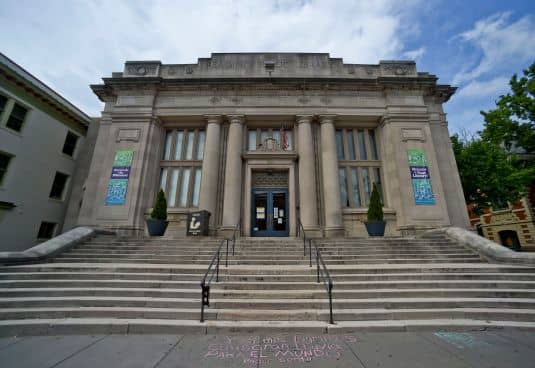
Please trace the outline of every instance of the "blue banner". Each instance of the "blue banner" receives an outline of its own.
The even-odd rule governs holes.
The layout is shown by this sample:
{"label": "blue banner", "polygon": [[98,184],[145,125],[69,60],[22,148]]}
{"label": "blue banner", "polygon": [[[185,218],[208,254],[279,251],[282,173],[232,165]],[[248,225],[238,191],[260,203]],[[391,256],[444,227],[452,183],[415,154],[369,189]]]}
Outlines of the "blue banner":
{"label": "blue banner", "polygon": [[114,165],[112,168],[111,179],[109,180],[106,197],[105,201],[106,205],[124,205],[126,201],[126,197],[130,172],[131,166],[133,159],[133,150],[119,150],[115,152]]}
{"label": "blue banner", "polygon": [[426,156],[424,151],[420,149],[407,149],[407,153],[412,184],[415,202],[416,205],[435,205],[435,198],[433,192]]}

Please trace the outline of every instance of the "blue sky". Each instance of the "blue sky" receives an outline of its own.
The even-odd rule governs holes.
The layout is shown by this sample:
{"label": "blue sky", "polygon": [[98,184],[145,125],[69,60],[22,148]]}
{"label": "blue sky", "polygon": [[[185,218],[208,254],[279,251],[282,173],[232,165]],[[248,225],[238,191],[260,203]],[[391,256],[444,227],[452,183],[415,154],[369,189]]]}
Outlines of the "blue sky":
{"label": "blue sky", "polygon": [[103,106],[87,87],[115,71],[121,71],[125,60],[157,59],[167,63],[191,63],[214,52],[259,52],[263,51],[326,52],[352,63],[376,63],[380,60],[399,59],[415,59],[419,70],[439,75],[439,83],[456,85],[460,89],[445,106],[452,134],[465,129],[472,133],[482,128],[483,120],[478,111],[490,109],[499,95],[507,92],[509,79],[513,73],[519,73],[535,60],[535,1],[418,0],[336,1],[240,0],[198,1],[166,1],[130,0],[84,1],[80,0],[58,1],[2,0],[0,11],[0,51],[18,63],[92,116],[98,116]]}

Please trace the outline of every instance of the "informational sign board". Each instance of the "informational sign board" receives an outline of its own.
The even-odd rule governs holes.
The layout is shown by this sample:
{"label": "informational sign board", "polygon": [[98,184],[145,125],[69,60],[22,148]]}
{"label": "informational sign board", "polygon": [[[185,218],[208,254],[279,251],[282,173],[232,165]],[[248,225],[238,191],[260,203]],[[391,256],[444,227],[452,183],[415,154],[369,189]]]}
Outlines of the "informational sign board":
{"label": "informational sign board", "polygon": [[187,223],[187,236],[197,236],[201,235],[205,236],[209,235],[209,224],[210,212],[204,210],[196,212],[192,212],[188,214]]}
{"label": "informational sign board", "polygon": [[435,198],[432,189],[432,185],[427,161],[424,150],[419,149],[407,149],[407,153],[409,165],[414,196],[416,205],[435,205]]}
{"label": "informational sign board", "polygon": [[128,183],[133,157],[133,150],[118,150],[115,154],[113,166],[110,180],[109,180],[106,197],[106,205],[125,205]]}

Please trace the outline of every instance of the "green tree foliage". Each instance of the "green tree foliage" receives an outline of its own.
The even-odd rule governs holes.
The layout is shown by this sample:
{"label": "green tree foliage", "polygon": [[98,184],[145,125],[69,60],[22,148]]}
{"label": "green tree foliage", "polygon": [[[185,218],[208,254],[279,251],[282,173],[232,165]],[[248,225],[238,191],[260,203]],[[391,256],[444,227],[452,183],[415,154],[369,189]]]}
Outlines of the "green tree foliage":
{"label": "green tree foliage", "polygon": [[533,179],[535,172],[533,168],[525,166],[516,154],[507,152],[502,146],[477,138],[461,140],[458,135],[454,135],[451,139],[456,160],[466,201],[475,205],[474,211],[478,214],[482,213],[483,209],[489,207],[500,208],[504,201],[515,202],[525,194],[528,186]]}
{"label": "green tree foliage", "polygon": [[370,222],[383,221],[383,217],[384,218],[382,205],[379,193],[377,187],[375,183],[373,183],[373,187],[370,199],[367,215],[367,221]]}
{"label": "green tree foliage", "polygon": [[162,220],[166,220],[167,218],[167,204],[166,200],[165,195],[162,189],[161,188],[159,192],[158,192],[156,200],[151,213],[151,218],[153,219]]}
{"label": "green tree foliage", "polygon": [[509,151],[519,148],[523,149],[526,153],[531,154],[535,153],[535,61],[528,69],[523,71],[523,77],[519,78],[515,73],[510,81],[511,92],[500,97],[496,103],[496,108],[487,112],[481,112],[485,120],[484,130],[480,132],[482,139],[497,145],[502,145]]}

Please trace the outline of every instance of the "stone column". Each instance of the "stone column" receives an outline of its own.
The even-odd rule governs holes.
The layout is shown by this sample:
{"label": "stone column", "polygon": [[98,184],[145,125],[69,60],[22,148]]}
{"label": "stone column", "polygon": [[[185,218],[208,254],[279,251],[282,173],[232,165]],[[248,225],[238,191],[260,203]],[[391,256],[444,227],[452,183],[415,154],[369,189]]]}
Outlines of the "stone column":
{"label": "stone column", "polygon": [[230,233],[234,228],[240,219],[241,200],[242,188],[242,156],[243,128],[244,116],[240,115],[229,115],[228,117],[230,124],[228,137],[225,175],[222,229],[224,233]]}
{"label": "stone column", "polygon": [[298,126],[298,144],[299,166],[298,170],[299,180],[299,195],[300,217],[302,223],[305,231],[319,234],[317,210],[316,187],[316,180],[314,160],[314,149],[313,145],[311,121],[313,117],[312,115],[298,115],[296,119]]}
{"label": "stone column", "polygon": [[205,150],[202,167],[202,177],[200,189],[200,198],[199,209],[209,211],[211,214],[210,224],[213,229],[214,218],[217,206],[217,193],[219,166],[220,150],[219,151],[220,143],[221,117],[220,115],[208,115],[204,117],[207,119]]}
{"label": "stone column", "polygon": [[334,121],[334,115],[320,115],[319,118],[321,126],[321,149],[323,184],[323,194],[325,214],[325,236],[330,237],[343,236],[344,232],[342,218],[341,196],[339,183],[338,162],[336,148]]}

